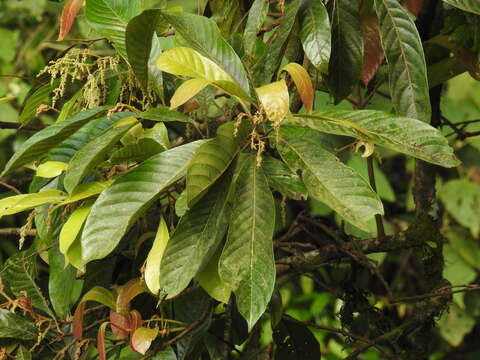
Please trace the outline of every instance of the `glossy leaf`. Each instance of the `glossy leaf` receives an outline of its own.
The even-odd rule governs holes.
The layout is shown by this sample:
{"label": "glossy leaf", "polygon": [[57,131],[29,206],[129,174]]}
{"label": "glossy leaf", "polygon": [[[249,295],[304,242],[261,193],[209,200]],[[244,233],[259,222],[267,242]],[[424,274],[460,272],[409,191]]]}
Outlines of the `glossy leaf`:
{"label": "glossy leaf", "polygon": [[30,210],[43,205],[51,203],[60,202],[65,199],[67,194],[62,191],[58,190],[48,189],[50,190],[39,191],[41,192],[30,194],[26,194],[18,195],[6,198],[0,200],[0,217],[2,216],[14,214],[28,210]]}
{"label": "glossy leaf", "polygon": [[276,124],[278,124],[285,118],[289,111],[289,95],[287,86],[284,80],[281,80],[255,89],[261,104],[266,113],[269,120]]}
{"label": "glossy leaf", "polygon": [[136,329],[132,336],[131,343],[133,349],[143,355],[147,352],[150,347],[152,342],[158,335],[159,331],[159,327],[151,328],[139,327],[141,328]]}
{"label": "glossy leaf", "polygon": [[85,264],[95,259],[100,259],[106,256],[113,250],[130,227],[147,208],[157,199],[161,192],[184,176],[189,163],[198,147],[204,142],[196,141],[164,152],[151,158],[125,175],[120,177],[105,191],[97,199],[86,222],[81,241],[82,255],[82,263]]}
{"label": "glossy leaf", "polygon": [[214,21],[205,17],[197,15],[182,12],[162,11],[163,18],[174,27],[176,32],[181,36],[185,44],[217,64],[222,70],[228,73],[245,93],[249,95],[250,89],[247,74],[240,59],[228,42],[221,36],[218,28]]}
{"label": "glossy leaf", "polygon": [[238,177],[234,197],[235,201],[233,207],[227,241],[220,259],[219,270],[220,278],[234,290],[239,311],[246,320],[250,331],[265,310],[273,292],[276,273],[273,252],[273,245],[272,241],[275,219],[275,209],[274,200],[269,188],[268,183],[262,168],[257,167],[256,155],[249,155],[242,168]]}
{"label": "glossy leaf", "polygon": [[359,4],[355,1],[347,0],[337,0],[333,3],[332,28],[332,50],[329,65],[328,74],[328,83],[336,103],[339,102],[352,93],[359,80],[362,67],[363,51],[363,47],[362,30],[360,22]]}
{"label": "glossy leaf", "polygon": [[328,70],[328,64],[331,52],[331,26],[327,10],[321,1],[312,1],[309,7],[305,10],[301,22],[301,31],[300,35],[302,44],[305,54],[312,64],[320,71],[325,72]]}
{"label": "glossy leaf", "polygon": [[362,23],[364,47],[363,64],[362,71],[360,77],[365,86],[373,79],[384,59],[384,54],[380,38],[378,18],[374,15],[363,17],[361,23]]}
{"label": "glossy leaf", "polygon": [[134,144],[129,144],[113,153],[109,161],[112,165],[116,164],[127,163],[129,164],[137,162],[141,162],[151,157],[160,153],[166,149],[156,141],[152,139],[147,138],[139,139],[139,142]]}
{"label": "glossy leaf", "polygon": [[48,83],[39,87],[26,97],[21,112],[19,116],[19,122],[24,125],[30,122],[35,115],[37,110],[40,105],[45,104],[50,104],[50,94],[54,88],[53,84]]}
{"label": "glossy leaf", "polygon": [[287,317],[282,319],[273,331],[273,337],[274,341],[277,346],[275,352],[275,359],[282,360],[294,360],[298,359],[307,360],[320,360],[321,356],[320,345],[316,338],[307,326],[301,323]]}
{"label": "glossy leaf", "polygon": [[389,85],[392,100],[396,113],[426,122],[430,122],[431,111],[425,59],[421,40],[415,25],[402,5],[396,0],[375,0],[375,7],[380,25],[380,33],[383,47],[389,67]]}
{"label": "glossy leaf", "polygon": [[68,168],[68,164],[64,163],[65,162],[53,161],[47,161],[47,162],[40,164],[36,169],[36,176],[47,178],[51,178],[59,176],[60,174]]}
{"label": "glossy leaf", "polygon": [[13,313],[5,309],[0,309],[0,338],[9,338],[25,340],[36,340],[38,335],[38,331],[35,325],[24,317]]}
{"label": "glossy leaf", "polygon": [[216,184],[211,188],[202,200],[197,202],[181,219],[166,249],[161,266],[160,286],[167,293],[170,298],[175,296],[185,289],[200,269],[210,258],[225,234],[227,222],[226,215],[227,198],[231,177],[227,174]]}
{"label": "glossy leaf", "polygon": [[378,145],[445,167],[454,167],[460,164],[447,140],[438,130],[423,122],[412,118],[400,117],[380,111],[370,110],[351,111],[347,110],[331,110],[314,112],[312,117],[305,115],[299,115],[294,122],[322,132],[339,135],[349,136],[361,139],[367,139]]}
{"label": "glossy leaf", "polygon": [[56,123],[36,133],[26,141],[22,145],[9,160],[0,176],[2,177],[19,167],[26,164],[40,159],[46,154],[48,150],[56,145],[69,136],[76,132],[81,127],[94,117],[98,116],[107,109],[104,107],[98,107],[93,109],[83,111],[60,123]]}
{"label": "glossy leaf", "polygon": [[264,156],[262,160],[262,166],[270,186],[281,193],[284,196],[299,200],[307,198],[307,190],[298,174],[290,170],[282,161],[269,156]]}
{"label": "glossy leaf", "polygon": [[125,34],[127,25],[129,20],[141,11],[141,5],[139,1],[131,2],[112,0],[86,0],[85,11],[86,18],[90,26],[94,29],[101,35],[107,38],[114,46],[120,55],[126,59],[127,59],[127,55],[125,41]]}
{"label": "glossy leaf", "polygon": [[79,201],[99,194],[107,188],[112,184],[113,180],[109,180],[105,181],[98,181],[79,184],[71,194],[62,202],[58,205],[65,205]]}
{"label": "glossy leaf", "polygon": [[302,178],[311,196],[323,202],[352,224],[363,230],[369,231],[368,221],[378,214],[383,214],[383,206],[378,196],[371,188],[367,181],[352,169],[344,164],[333,154],[321,146],[325,138],[320,134],[308,129],[285,127],[281,131],[278,147],[282,158],[292,171],[302,170]]}
{"label": "glossy leaf", "polygon": [[84,0],[69,0],[64,6],[60,19],[60,30],[59,35],[57,41],[61,41],[64,40],[70,31],[72,26],[79,11],[83,5]]}
{"label": "glossy leaf", "polygon": [[132,117],[121,119],[103,134],[99,136],[78,150],[72,158],[67,169],[64,180],[64,184],[65,188],[69,193],[73,192],[83,179],[94,167],[104,160],[105,156],[108,152],[134,125],[138,124],[137,120]]}
{"label": "glossy leaf", "polygon": [[147,119],[155,121],[170,122],[188,122],[186,123],[193,121],[189,117],[177,111],[170,109],[166,107],[159,107],[155,108],[152,108],[138,115],[140,118]]}
{"label": "glossy leaf", "polygon": [[450,5],[465,11],[475,14],[480,15],[480,3],[476,0],[442,0],[446,3]]}
{"label": "glossy leaf", "polygon": [[219,261],[222,250],[220,247],[216,252],[210,259],[208,262],[196,276],[197,280],[203,289],[207,292],[209,296],[216,300],[225,304],[228,304],[232,291],[232,289],[220,278],[218,269]]}
{"label": "glossy leaf", "polygon": [[312,81],[308,73],[303,66],[296,63],[290,63],[281,68],[280,72],[284,71],[288,73],[291,77],[294,82],[302,100],[304,106],[308,111],[312,111],[313,107],[314,95],[314,90]]}
{"label": "glossy leaf", "polygon": [[200,78],[196,79],[190,79],[181,84],[177,89],[172,97],[170,101],[170,109],[175,109],[182,105],[196,95],[211,83],[207,80]]}
{"label": "glossy leaf", "polygon": [[234,135],[234,122],[229,122],[218,128],[216,137],[202,145],[197,151],[187,172],[187,188],[186,186],[188,206],[192,205],[195,199],[200,196],[224,173],[239,151],[243,141],[245,141],[245,133],[241,128],[237,136]]}
{"label": "glossy leaf", "polygon": [[145,284],[142,279],[138,278],[134,278],[129,281],[125,284],[120,287],[118,291],[118,295],[116,299],[116,312],[126,317],[127,317],[130,311],[130,302],[137,296],[147,291]]}
{"label": "glossy leaf", "polygon": [[253,56],[256,47],[257,35],[266,19],[269,7],[269,0],[255,0],[249,10],[244,32],[243,37],[244,48],[246,53],[250,56]]}
{"label": "glossy leaf", "polygon": [[62,254],[66,255],[70,247],[73,243],[77,237],[87,217],[90,212],[93,202],[88,202],[83,205],[75,210],[64,224],[60,233],[59,238],[59,249]]}
{"label": "glossy leaf", "polygon": [[146,261],[145,270],[144,274],[145,282],[149,290],[154,294],[158,294],[160,289],[160,265],[166,248],[170,238],[168,228],[164,219],[163,216],[160,216],[160,221],[154,241],[151,249],[148,254]]}

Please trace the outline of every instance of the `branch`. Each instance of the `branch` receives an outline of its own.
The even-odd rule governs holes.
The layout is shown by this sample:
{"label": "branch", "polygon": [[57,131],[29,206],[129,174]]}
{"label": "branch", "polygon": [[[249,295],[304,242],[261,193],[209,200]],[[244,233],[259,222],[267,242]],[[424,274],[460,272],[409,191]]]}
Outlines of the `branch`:
{"label": "branch", "polygon": [[[20,228],[3,228],[5,229],[0,229],[0,235],[20,235],[22,231],[22,229]],[[36,230],[32,229],[33,230],[28,230],[24,232],[24,235],[28,236],[32,236],[32,237],[36,236]]]}
{"label": "branch", "polygon": [[42,124],[36,125],[23,125],[20,123],[16,123],[6,122],[0,121],[0,129],[6,129],[25,130],[34,131],[41,130],[46,127],[44,126],[46,125],[40,125]]}

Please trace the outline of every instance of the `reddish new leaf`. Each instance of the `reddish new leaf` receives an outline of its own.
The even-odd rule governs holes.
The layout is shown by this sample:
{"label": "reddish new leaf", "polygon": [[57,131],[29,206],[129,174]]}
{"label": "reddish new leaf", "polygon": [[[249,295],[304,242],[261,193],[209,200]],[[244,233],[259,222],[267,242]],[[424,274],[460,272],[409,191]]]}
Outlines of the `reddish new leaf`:
{"label": "reddish new leaf", "polygon": [[99,328],[97,336],[97,347],[99,358],[99,360],[106,360],[105,341],[105,335],[106,327],[108,324],[108,322],[103,322]]}
{"label": "reddish new leaf", "polygon": [[70,31],[72,26],[79,11],[83,4],[84,0],[69,0],[65,5],[63,9],[60,21],[60,30],[59,35],[57,41],[63,41]]}
{"label": "reddish new leaf", "polygon": [[369,15],[362,19],[362,27],[364,43],[364,50],[363,65],[361,75],[362,82],[366,85],[373,79],[384,59],[384,52],[381,43],[379,31],[379,26],[377,17],[374,15]]}
{"label": "reddish new leaf", "polygon": [[143,327],[140,327],[133,333],[131,341],[132,347],[133,350],[142,354],[143,356],[147,352],[150,347],[152,342],[157,336],[160,328],[156,327],[152,329]]}
{"label": "reddish new leaf", "polygon": [[142,326],[143,322],[141,315],[137,310],[132,310],[130,314],[130,333],[133,333],[138,328]]}
{"label": "reddish new leaf", "polygon": [[119,288],[117,297],[116,302],[116,312],[125,316],[127,316],[129,312],[130,306],[130,302],[137,296],[142,293],[147,292],[146,284],[139,278],[137,279],[133,279],[128,282]]}
{"label": "reddish new leaf", "polygon": [[423,9],[424,1],[425,0],[406,0],[406,6],[407,8],[413,15],[418,16],[422,10]]}
{"label": "reddish new leaf", "polygon": [[112,310],[110,312],[110,320],[112,333],[116,336],[117,339],[124,339],[128,337],[130,330],[130,319]]}

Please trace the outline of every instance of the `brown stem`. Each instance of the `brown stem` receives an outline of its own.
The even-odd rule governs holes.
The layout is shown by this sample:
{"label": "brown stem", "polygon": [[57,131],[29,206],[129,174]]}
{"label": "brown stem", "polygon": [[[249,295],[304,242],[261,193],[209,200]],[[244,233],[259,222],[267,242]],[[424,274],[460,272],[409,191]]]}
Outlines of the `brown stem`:
{"label": "brown stem", "polygon": [[23,125],[20,123],[13,123],[0,121],[0,129],[10,129],[21,130],[25,130],[34,131],[41,130],[46,127],[45,126],[40,124],[38,125]]}

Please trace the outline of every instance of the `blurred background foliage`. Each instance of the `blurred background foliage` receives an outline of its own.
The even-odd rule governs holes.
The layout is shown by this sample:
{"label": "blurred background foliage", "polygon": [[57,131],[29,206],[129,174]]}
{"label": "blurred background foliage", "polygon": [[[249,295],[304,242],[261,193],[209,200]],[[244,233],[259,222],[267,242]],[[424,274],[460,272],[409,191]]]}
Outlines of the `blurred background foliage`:
{"label": "blurred background foliage", "polygon": [[[480,83],[466,72],[448,81],[442,97],[441,109],[447,125],[442,127],[442,131],[453,143],[463,164],[454,170],[442,169],[436,183],[443,212],[442,226],[448,242],[444,247],[445,264],[444,275],[454,286],[479,283],[480,262]],[[24,100],[36,81],[37,74],[50,62],[70,46],[68,42],[57,42],[59,17],[64,3],[58,1],[38,0],[0,0],[0,123],[18,123]],[[347,269],[340,266],[321,269],[315,278],[304,276],[281,287],[279,292],[287,314],[298,320],[339,328],[342,301],[322,290],[329,289],[335,294],[335,284],[345,280]],[[480,293],[474,291],[455,294],[453,303],[438,322],[436,349],[430,360],[480,359],[478,340],[480,333]],[[377,188],[386,208],[386,231],[390,234],[407,228],[413,217],[412,180],[414,161],[404,156],[384,151],[376,162]],[[463,42],[465,46],[478,53],[480,46],[480,25],[478,19],[473,24],[466,20],[464,13],[452,10],[445,27],[445,32],[450,40]],[[399,255],[375,254],[370,256],[385,268],[390,279],[399,288],[408,288],[416,270],[408,265],[408,251]],[[25,213],[0,219],[0,266],[11,256],[18,252],[18,236],[8,233],[8,229],[21,227],[27,221]],[[320,343],[325,359],[333,360],[342,359],[352,351],[348,349],[348,337],[329,331],[311,329]],[[32,133],[27,129],[0,129],[0,170],[16,148]],[[354,108],[347,100],[334,105],[328,94],[317,91],[315,108]],[[69,37],[79,39],[93,37],[85,23],[84,15],[80,13]],[[338,223],[329,207],[315,200],[310,200],[303,205],[309,207],[314,215],[329,217]],[[22,190],[26,190],[34,174],[26,170],[9,179],[9,183]],[[388,98],[377,94],[366,108],[392,111],[392,106]],[[169,1],[169,6],[181,5],[185,11],[195,12],[203,1],[191,0]],[[347,163],[367,176],[364,164],[358,155],[347,154]],[[53,123],[55,116],[49,112],[43,112],[28,125],[32,126]],[[261,344],[268,345],[272,340],[272,332],[269,321],[265,321],[260,338]],[[408,304],[399,304],[390,308],[400,319],[407,313]],[[376,350],[363,353],[362,359],[374,360],[381,359]],[[346,228],[347,232],[365,238],[373,236],[354,228]],[[108,53],[104,44],[94,43],[91,48],[103,53]],[[0,198],[15,194],[1,185]],[[164,1],[142,0],[153,5],[162,5]],[[130,353],[121,359],[137,359],[136,354]],[[295,209],[287,209],[287,217],[291,217]],[[359,320],[359,333],[366,332]],[[376,307],[393,306],[379,302]],[[461,136],[478,132],[477,136]],[[39,268],[45,272],[49,270],[47,266]],[[355,281],[362,282],[361,276]],[[165,43],[171,39],[162,39]]]}

